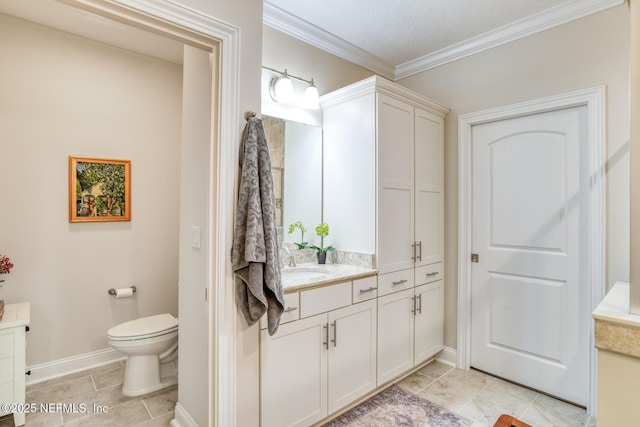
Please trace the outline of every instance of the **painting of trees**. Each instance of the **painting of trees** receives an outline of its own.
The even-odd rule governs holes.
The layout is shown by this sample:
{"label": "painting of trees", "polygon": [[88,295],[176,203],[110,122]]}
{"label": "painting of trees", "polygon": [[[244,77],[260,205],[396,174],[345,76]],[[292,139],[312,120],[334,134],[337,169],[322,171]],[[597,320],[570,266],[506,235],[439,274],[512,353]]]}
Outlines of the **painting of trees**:
{"label": "painting of trees", "polygon": [[83,159],[70,157],[70,190],[75,194],[70,194],[70,221],[97,221],[130,220],[130,213],[129,179],[130,169],[130,162],[126,161],[93,159]]}

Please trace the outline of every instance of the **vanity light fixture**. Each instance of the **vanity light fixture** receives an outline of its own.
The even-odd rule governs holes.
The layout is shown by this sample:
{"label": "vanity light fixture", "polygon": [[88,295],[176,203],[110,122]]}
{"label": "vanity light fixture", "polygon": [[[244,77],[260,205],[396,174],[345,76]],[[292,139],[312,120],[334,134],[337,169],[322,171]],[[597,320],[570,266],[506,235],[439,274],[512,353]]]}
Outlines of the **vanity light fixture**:
{"label": "vanity light fixture", "polygon": [[293,103],[296,97],[294,91],[292,79],[308,84],[304,94],[302,107],[310,109],[319,109],[319,95],[313,79],[307,80],[300,77],[289,74],[287,70],[281,71],[263,66],[262,68],[274,74],[270,82],[269,91],[272,101],[284,103]]}

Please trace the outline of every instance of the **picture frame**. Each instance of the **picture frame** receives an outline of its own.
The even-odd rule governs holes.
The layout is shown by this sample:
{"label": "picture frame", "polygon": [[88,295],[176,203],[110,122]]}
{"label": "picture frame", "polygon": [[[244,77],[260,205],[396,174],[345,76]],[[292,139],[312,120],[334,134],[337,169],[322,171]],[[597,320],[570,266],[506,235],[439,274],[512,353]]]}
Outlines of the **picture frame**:
{"label": "picture frame", "polygon": [[104,159],[77,157],[69,156],[69,222],[98,222],[131,221],[131,162],[127,160]]}

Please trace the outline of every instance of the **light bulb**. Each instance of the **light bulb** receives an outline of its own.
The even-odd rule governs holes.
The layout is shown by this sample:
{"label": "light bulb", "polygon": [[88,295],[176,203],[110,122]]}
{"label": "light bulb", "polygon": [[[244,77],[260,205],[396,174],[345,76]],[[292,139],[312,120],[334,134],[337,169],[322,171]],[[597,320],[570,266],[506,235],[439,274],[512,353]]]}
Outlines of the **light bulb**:
{"label": "light bulb", "polygon": [[277,77],[272,80],[270,86],[270,94],[273,100],[277,102],[281,102],[285,103],[290,102],[293,98],[294,94],[293,85],[291,80],[288,76],[285,69],[285,73],[281,77]]}
{"label": "light bulb", "polygon": [[319,95],[318,90],[314,83],[312,78],[310,85],[306,88],[304,98],[305,107],[311,109],[320,109],[319,100]]}

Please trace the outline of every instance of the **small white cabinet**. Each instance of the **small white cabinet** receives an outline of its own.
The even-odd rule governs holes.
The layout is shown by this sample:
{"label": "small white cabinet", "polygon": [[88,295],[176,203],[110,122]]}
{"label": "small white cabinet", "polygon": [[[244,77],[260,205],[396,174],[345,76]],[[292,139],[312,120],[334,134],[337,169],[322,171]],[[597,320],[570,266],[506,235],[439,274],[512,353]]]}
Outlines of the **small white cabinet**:
{"label": "small white cabinet", "polygon": [[386,295],[378,299],[378,357],[377,384],[381,385],[399,376],[432,357],[443,348],[443,324],[444,320],[443,309],[443,297],[442,280]]}
{"label": "small white cabinet", "polygon": [[[0,403],[14,405],[25,404],[25,372],[26,328],[30,321],[30,305],[27,301],[23,303],[6,305],[3,317],[0,323]],[[14,425],[19,426],[25,425],[25,411],[16,411],[14,415]],[[0,409],[0,417],[9,414]]]}
{"label": "small white cabinet", "polygon": [[[260,336],[261,398],[261,427],[307,426],[322,419],[376,388],[376,320],[377,304],[374,298],[345,307],[334,309],[329,305],[323,305],[328,311],[282,325],[274,336],[269,336],[268,330],[261,330]],[[335,292],[337,306],[343,305],[342,297],[345,293],[345,282],[324,288],[301,292],[301,313],[315,313],[319,303],[308,297],[317,296],[329,297]],[[351,298],[351,281],[349,285],[349,298]],[[305,300],[309,303],[310,307],[305,307]],[[287,403],[284,409],[283,402]]]}

